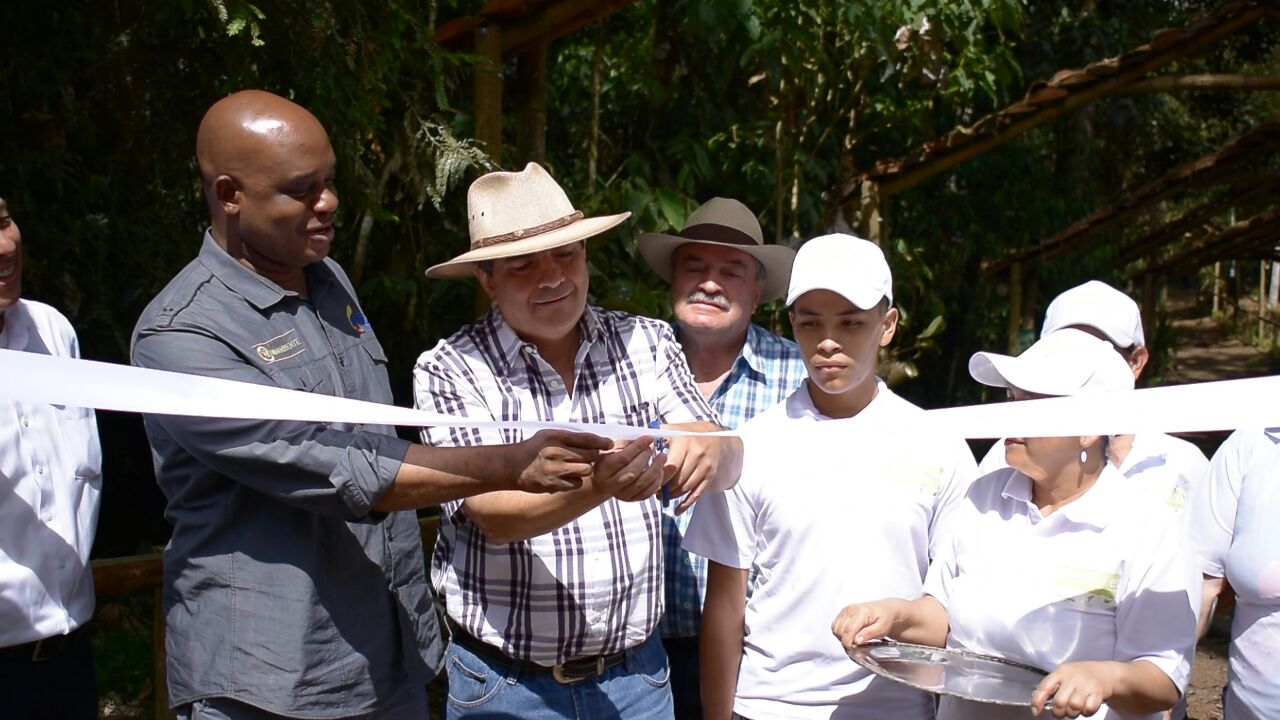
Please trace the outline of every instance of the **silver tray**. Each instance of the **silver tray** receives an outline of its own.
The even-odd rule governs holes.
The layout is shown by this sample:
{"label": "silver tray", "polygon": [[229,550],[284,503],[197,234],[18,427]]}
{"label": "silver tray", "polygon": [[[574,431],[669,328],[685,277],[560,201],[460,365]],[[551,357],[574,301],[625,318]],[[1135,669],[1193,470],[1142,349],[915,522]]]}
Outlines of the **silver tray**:
{"label": "silver tray", "polygon": [[1000,705],[1029,707],[1031,695],[1047,673],[1037,668],[1001,658],[972,652],[885,640],[847,649],[847,654],[856,664],[881,677],[932,693],[950,695],[974,701]]}

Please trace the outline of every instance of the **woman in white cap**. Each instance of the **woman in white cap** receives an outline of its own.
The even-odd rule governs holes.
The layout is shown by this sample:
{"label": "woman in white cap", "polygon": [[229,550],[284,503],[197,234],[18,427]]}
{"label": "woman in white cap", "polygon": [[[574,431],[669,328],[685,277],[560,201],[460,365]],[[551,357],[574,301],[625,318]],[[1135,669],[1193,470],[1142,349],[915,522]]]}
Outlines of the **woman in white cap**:
{"label": "woman in white cap", "polygon": [[[1135,491],[1106,459],[1106,436],[1006,439],[1007,467],[975,480],[928,572],[921,599],[888,599],[844,608],[832,628],[846,647],[888,636],[898,640],[979,652],[1051,670],[1029,699],[1032,709],[992,705],[943,697],[938,718],[1021,718],[1051,709],[1053,716],[1144,717],[1172,708],[1188,679],[1195,640],[1195,580],[1175,513],[1158,504],[1137,501]],[[980,383],[1008,388],[1016,400],[1132,389],[1133,373],[1108,344],[1078,330],[1065,329],[1046,336],[1017,358],[980,352],[970,360],[970,372]]]}

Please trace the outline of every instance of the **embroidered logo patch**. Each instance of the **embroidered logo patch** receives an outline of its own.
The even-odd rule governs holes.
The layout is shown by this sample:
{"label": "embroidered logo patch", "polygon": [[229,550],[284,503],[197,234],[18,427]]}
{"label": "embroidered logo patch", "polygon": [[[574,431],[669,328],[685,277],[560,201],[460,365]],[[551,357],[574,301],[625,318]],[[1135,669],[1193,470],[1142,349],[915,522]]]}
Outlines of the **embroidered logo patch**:
{"label": "embroidered logo patch", "polygon": [[372,328],[367,318],[361,310],[354,309],[349,305],[346,308],[346,315],[348,320],[357,334],[362,335],[366,332],[371,332]]}
{"label": "embroidered logo patch", "polygon": [[265,362],[272,363],[294,357],[306,351],[306,349],[301,340],[296,334],[296,330],[289,330],[287,332],[253,346],[253,351]]}

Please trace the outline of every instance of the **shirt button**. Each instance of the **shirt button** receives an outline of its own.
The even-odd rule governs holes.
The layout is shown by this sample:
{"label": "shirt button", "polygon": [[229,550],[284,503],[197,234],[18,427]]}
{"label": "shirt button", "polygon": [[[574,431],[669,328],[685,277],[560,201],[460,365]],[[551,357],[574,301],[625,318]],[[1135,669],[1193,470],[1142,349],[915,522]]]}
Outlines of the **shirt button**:
{"label": "shirt button", "polygon": [[39,475],[44,475],[45,470],[44,466],[40,465],[37,465],[35,469],[38,476]]}
{"label": "shirt button", "polygon": [[54,515],[51,513],[44,515],[44,521],[47,523],[52,523],[54,520]]}
{"label": "shirt button", "polygon": [[562,382],[556,379],[552,379],[548,381],[548,386],[553,389],[560,389],[562,386]]}
{"label": "shirt button", "polygon": [[28,417],[24,416],[21,419],[21,424],[23,428],[29,428],[29,421]]}

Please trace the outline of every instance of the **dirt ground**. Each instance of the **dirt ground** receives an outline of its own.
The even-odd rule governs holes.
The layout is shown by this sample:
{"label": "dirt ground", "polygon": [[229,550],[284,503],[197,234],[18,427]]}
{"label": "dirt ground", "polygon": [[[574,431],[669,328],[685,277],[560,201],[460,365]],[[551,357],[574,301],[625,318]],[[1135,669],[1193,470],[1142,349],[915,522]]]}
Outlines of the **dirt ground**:
{"label": "dirt ground", "polygon": [[1198,648],[1191,681],[1187,694],[1188,720],[1222,720],[1223,715],[1221,696],[1227,677],[1227,655],[1228,643],[1226,635],[1212,632]]}

